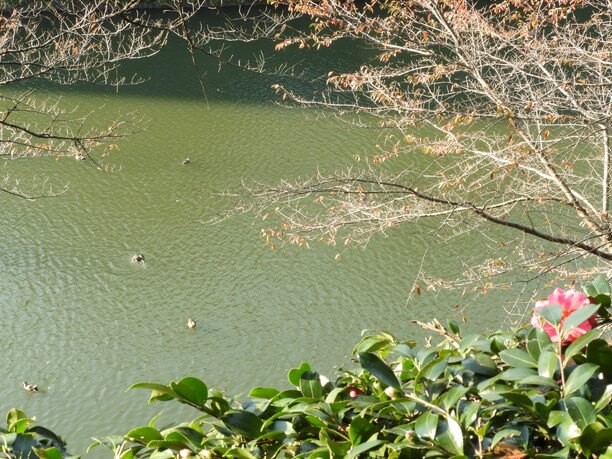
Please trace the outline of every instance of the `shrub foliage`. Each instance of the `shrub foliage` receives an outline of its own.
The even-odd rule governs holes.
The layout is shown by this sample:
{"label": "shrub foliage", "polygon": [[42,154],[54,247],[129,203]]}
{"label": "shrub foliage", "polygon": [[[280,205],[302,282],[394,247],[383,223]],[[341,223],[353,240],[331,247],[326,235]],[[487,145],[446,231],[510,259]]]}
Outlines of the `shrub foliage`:
{"label": "shrub foliage", "polygon": [[[610,407],[612,395],[612,351],[602,332],[609,322],[610,288],[602,278],[584,288],[591,302],[565,315],[560,305],[551,304],[538,310],[539,316],[555,329],[523,327],[513,332],[496,332],[488,335],[464,334],[453,320],[445,327],[435,320],[423,326],[437,333],[442,338],[436,346],[420,348],[410,341],[400,341],[388,333],[366,336],[354,348],[357,370],[341,370],[332,383],[304,363],[288,372],[291,389],[254,387],[246,401],[238,401],[210,388],[198,378],[188,377],[165,384],[139,382],[130,388],[151,390],[150,402],[178,401],[194,408],[200,414],[194,420],[159,428],[155,419],[120,436],[100,438],[90,447],[106,446],[120,459],[185,457],[276,458],[337,458],[386,457],[390,458],[489,457],[523,458],[612,457],[612,413]],[[56,459],[66,454],[61,440],[44,429],[29,426],[31,420],[18,410],[11,410],[0,436],[7,454],[25,458],[22,444],[31,445],[31,456]],[[598,326],[582,334],[575,334],[576,327],[596,317]]]}

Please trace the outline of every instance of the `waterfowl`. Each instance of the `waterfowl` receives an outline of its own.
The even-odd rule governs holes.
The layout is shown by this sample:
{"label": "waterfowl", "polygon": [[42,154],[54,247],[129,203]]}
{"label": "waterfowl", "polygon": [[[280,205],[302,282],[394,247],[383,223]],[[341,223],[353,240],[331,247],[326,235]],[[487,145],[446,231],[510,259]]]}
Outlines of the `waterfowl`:
{"label": "waterfowl", "polygon": [[28,383],[24,381],[21,386],[24,389],[30,393],[33,393],[38,391],[38,387],[36,384]]}
{"label": "waterfowl", "polygon": [[79,161],[87,160],[86,159],[86,157],[81,153],[76,153],[75,155],[75,159]]}
{"label": "waterfowl", "polygon": [[188,328],[193,329],[197,326],[196,321],[190,318],[189,318],[187,322],[187,324]]}
{"label": "waterfowl", "polygon": [[187,165],[190,164],[191,160],[188,158],[187,158],[183,160],[182,163],[183,165]]}
{"label": "waterfowl", "polygon": [[145,256],[142,254],[136,254],[131,258],[131,262],[134,263],[140,263],[145,261]]}

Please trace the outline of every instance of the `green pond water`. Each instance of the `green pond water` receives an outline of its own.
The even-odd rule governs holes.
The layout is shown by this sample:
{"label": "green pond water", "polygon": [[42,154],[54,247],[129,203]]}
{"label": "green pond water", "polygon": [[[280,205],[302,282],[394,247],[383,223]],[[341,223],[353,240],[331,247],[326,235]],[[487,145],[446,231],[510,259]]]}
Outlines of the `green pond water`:
{"label": "green pond water", "polygon": [[[87,160],[22,159],[3,162],[3,174],[19,179],[23,187],[45,181],[56,190],[70,186],[63,196],[31,202],[1,194],[0,247],[0,357],[3,370],[0,382],[0,413],[17,406],[66,438],[71,452],[82,454],[91,437],[122,433],[164,410],[160,423],[197,417],[198,413],[189,408],[165,404],[148,405],[145,391],[125,391],[130,384],[141,381],[164,382],[190,374],[232,394],[243,393],[255,385],[286,387],[286,371],[304,360],[331,377],[336,365],[351,365],[350,352],[363,329],[388,330],[404,338],[422,336],[409,320],[451,317],[454,305],[468,302],[456,295],[429,293],[407,302],[409,292],[424,256],[429,272],[445,275],[460,270],[461,254],[478,252],[478,240],[465,237],[444,248],[428,237],[429,226],[406,226],[372,239],[365,251],[357,248],[346,251],[338,262],[334,258],[343,248],[315,244],[309,249],[291,247],[272,252],[258,235],[265,223],[245,214],[214,225],[204,223],[227,208],[228,202],[213,196],[221,190],[239,190],[241,179],[271,182],[354,165],[354,155],[371,154],[383,134],[374,129],[359,129],[308,110],[282,108],[270,88],[275,77],[261,77],[227,67],[218,72],[216,62],[201,62],[197,71],[204,73],[205,91],[203,95],[188,56],[175,44],[154,59],[128,66],[150,80],[135,88],[39,87],[39,96],[61,97],[61,105],[83,113],[96,109],[92,122],[107,123],[122,113],[136,112],[146,130],[130,137],[106,161],[117,166],[115,174],[100,172]],[[329,69],[360,64],[361,56],[349,42],[343,48],[305,56],[306,78],[295,83],[307,89],[312,75],[325,74]],[[467,311],[475,329],[496,327],[505,315],[501,304],[488,297],[476,299]],[[39,384],[41,392],[32,396],[19,387],[23,380]],[[134,253],[146,254],[144,266],[129,263]],[[195,331],[185,327],[190,316],[199,322]],[[272,44],[262,45],[265,53],[273,55]],[[188,156],[192,162],[185,167],[180,163]]]}

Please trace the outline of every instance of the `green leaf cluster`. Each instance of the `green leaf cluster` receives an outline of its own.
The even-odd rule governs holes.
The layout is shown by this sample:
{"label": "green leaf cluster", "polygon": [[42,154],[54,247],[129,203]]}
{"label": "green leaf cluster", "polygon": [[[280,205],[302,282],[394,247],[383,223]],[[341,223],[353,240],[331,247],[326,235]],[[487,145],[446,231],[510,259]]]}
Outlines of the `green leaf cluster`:
{"label": "green leaf cluster", "polygon": [[[329,381],[305,362],[288,372],[289,388],[254,387],[246,400],[238,400],[211,389],[200,379],[190,376],[165,384],[140,382],[129,388],[150,390],[150,402],[180,402],[196,409],[195,419],[162,427],[155,426],[157,418],[122,435],[96,439],[91,448],[104,445],[119,459],[147,458],[158,459],[179,457],[222,458],[411,458],[532,457],[537,458],[612,457],[612,370],[612,349],[603,336],[604,327],[595,328],[568,344],[553,342],[543,330],[526,327],[510,332],[500,331],[489,334],[464,334],[455,321],[445,327],[435,322],[442,341],[436,347],[417,347],[414,341],[401,341],[388,333],[366,336],[354,348],[356,368],[340,369],[335,380]],[[58,459],[65,456],[64,444],[50,432],[30,427],[32,420],[16,409],[7,416],[7,429],[0,431],[6,450],[22,451],[16,456]],[[569,323],[579,324],[597,311],[600,326],[609,324],[610,288],[599,279],[586,289],[594,305],[587,307]],[[552,323],[560,324],[552,308],[544,312]]]}
{"label": "green leaf cluster", "polygon": [[0,426],[0,457],[4,457],[24,459],[61,459],[66,457],[70,457],[65,448],[66,444],[64,440],[53,432],[45,427],[33,425],[36,419],[28,417],[22,410],[14,408],[8,411],[6,418],[6,428]]}
{"label": "green leaf cluster", "polygon": [[[400,341],[389,333],[366,336],[353,349],[357,369],[341,369],[333,383],[321,376],[306,362],[289,371],[288,378],[292,388],[283,390],[256,386],[243,402],[224,397],[209,396],[205,384],[192,377],[165,386],[141,383],[131,387],[152,389],[150,401],[176,400],[191,405],[204,414],[189,423],[156,431],[151,425],[130,431],[114,450],[139,457],[180,456],[260,458],[346,458],[369,457],[401,458],[466,457],[574,457],[611,456],[612,424],[610,363],[612,359],[610,344],[601,337],[601,328],[592,330],[566,346],[552,341],[543,330],[524,327],[512,332],[497,332],[487,335],[463,334],[458,324],[454,322],[439,331],[444,340],[434,348],[418,348],[413,341]],[[610,288],[599,278],[585,288],[593,303],[564,321],[567,331],[597,313],[607,322],[605,312],[610,306]],[[544,312],[552,323],[559,323],[554,307]],[[176,436],[177,427],[190,432],[189,439]]]}

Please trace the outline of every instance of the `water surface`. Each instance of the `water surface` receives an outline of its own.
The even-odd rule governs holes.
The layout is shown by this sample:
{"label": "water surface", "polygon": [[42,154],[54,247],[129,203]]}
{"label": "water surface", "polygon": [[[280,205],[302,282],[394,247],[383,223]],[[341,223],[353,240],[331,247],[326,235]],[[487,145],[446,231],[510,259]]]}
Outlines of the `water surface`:
{"label": "water surface", "polygon": [[[115,90],[85,87],[58,88],[46,85],[38,90],[84,112],[97,108],[94,122],[107,123],[121,113],[136,112],[147,130],[120,143],[120,150],[105,160],[119,166],[115,174],[100,172],[90,163],[70,159],[26,159],[4,162],[4,172],[28,185],[46,180],[56,191],[69,184],[68,192],[59,197],[32,202],[0,195],[3,217],[0,223],[0,318],[3,376],[0,386],[0,413],[16,405],[68,439],[71,452],[82,453],[91,436],[115,434],[146,422],[158,411],[165,410],[163,421],[196,417],[196,411],[171,405],[146,405],[146,392],[124,392],[130,384],[140,381],[165,381],[191,374],[234,395],[257,385],[286,386],[285,372],[305,359],[329,376],[337,364],[350,365],[349,354],[363,329],[388,330],[406,338],[420,334],[408,321],[451,316],[455,305],[468,301],[449,295],[427,294],[408,302],[408,294],[424,257],[430,271],[442,275],[462,269],[456,254],[479,243],[476,239],[459,238],[453,246],[441,248],[427,237],[428,226],[407,226],[371,240],[366,250],[351,249],[336,262],[334,258],[343,248],[320,245],[271,251],[258,236],[264,223],[244,214],[213,226],[204,222],[225,210],[227,202],[214,196],[220,191],[238,189],[242,179],[273,182],[353,165],[355,155],[366,155],[381,138],[380,131],[359,129],[330,118],[319,118],[313,111],[281,108],[269,87],[274,77],[260,77],[225,67],[219,74],[215,63],[202,63],[206,93],[202,92],[188,57],[176,46],[155,59],[132,66],[151,80],[140,87]],[[310,56],[306,71],[323,74],[334,65],[356,65],[359,56],[328,52]],[[487,299],[476,301],[469,311],[481,329],[495,326],[504,315],[503,308]],[[18,386],[25,380],[41,385],[41,394],[29,395]],[[129,263],[134,253],[146,254],[144,266]],[[199,322],[195,331],[185,327],[190,316]],[[188,156],[192,162],[185,167],[180,163]],[[310,84],[306,78],[293,84]]]}

